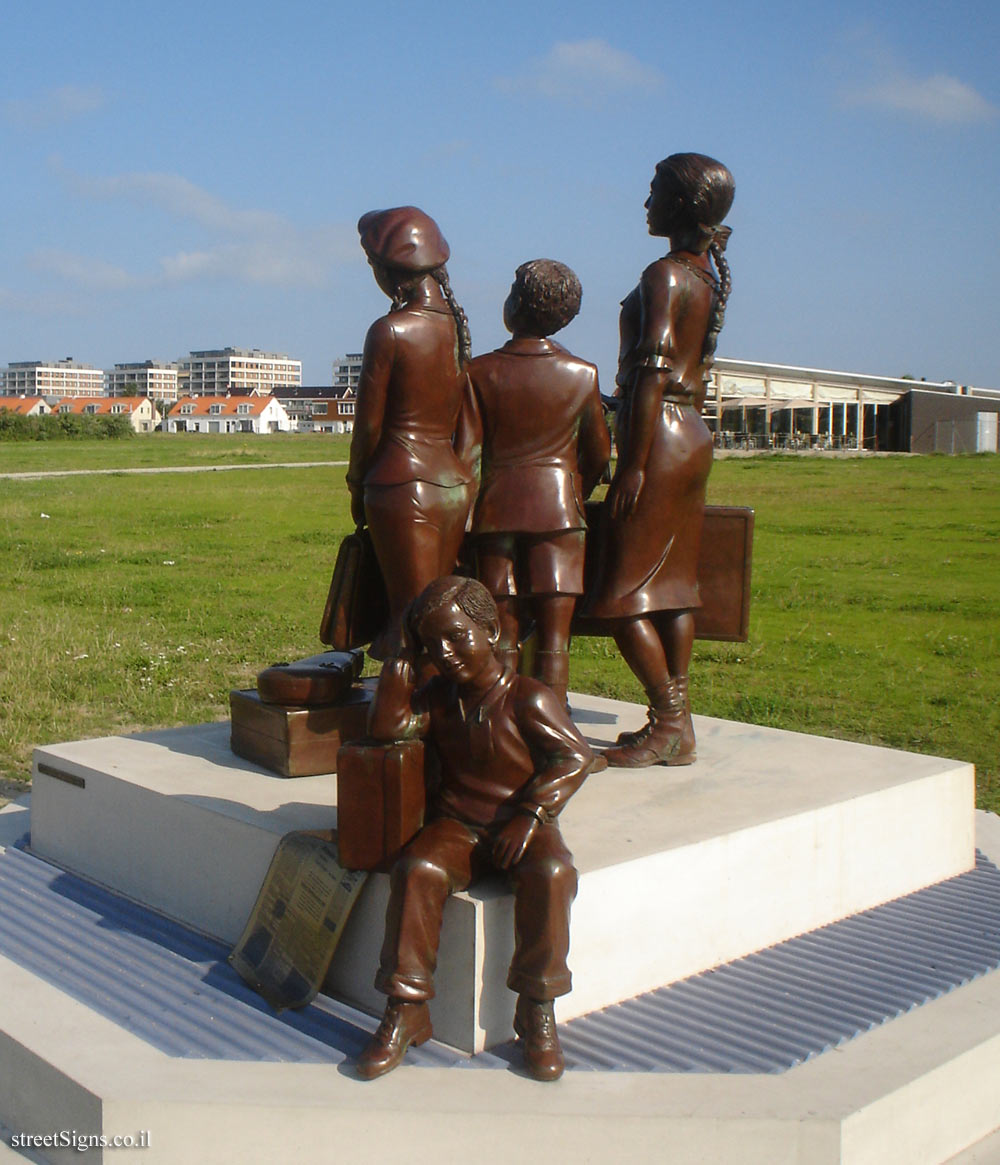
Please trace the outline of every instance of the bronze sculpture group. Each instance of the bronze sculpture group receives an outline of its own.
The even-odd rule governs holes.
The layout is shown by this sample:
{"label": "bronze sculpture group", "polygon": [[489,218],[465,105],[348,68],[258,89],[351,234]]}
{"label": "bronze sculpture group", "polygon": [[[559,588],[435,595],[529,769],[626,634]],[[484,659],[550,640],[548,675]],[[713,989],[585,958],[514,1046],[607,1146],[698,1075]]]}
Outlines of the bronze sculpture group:
{"label": "bronze sculpture group", "polygon": [[[515,1022],[527,1069],[536,1079],[555,1080],[564,1070],[551,1001],[571,989],[566,960],[576,873],[556,823],[558,813],[595,765],[595,757],[568,717],[566,702],[570,624],[584,586],[585,502],[606,468],[611,450],[594,368],[549,339],[580,310],[580,282],[565,265],[544,259],[519,266],[503,314],[512,339],[499,350],[472,359],[466,317],[451,292],[445,268],[450,251],[434,220],[412,206],[365,214],[358,226],[377,283],[393,300],[392,310],[373,325],[366,339],[348,477],[354,520],[368,525],[389,594],[390,621],[370,651],[385,661],[370,716],[369,735],[382,741],[423,737],[436,751],[442,774],[422,827],[395,864],[377,987],[389,997],[383,1021],[358,1062],[364,1078],[382,1076],[432,1033],[428,1014],[444,901],[490,869],[505,872],[515,893],[515,950],[507,985],[518,994]],[[697,561],[713,441],[699,413],[730,286],[723,221],[733,200],[733,178],[722,164],[699,154],[677,154],[658,163],[646,205],[649,234],[670,239],[670,253],[650,265],[622,304],[616,423],[617,467],[590,538],[599,540],[598,572],[581,605],[587,617],[602,620],[648,695],[648,723],[603,753],[611,766],[687,765],[697,757],[687,687],[698,595]],[[477,581],[454,574],[467,528]],[[529,676],[519,674],[528,623],[536,636]]]}

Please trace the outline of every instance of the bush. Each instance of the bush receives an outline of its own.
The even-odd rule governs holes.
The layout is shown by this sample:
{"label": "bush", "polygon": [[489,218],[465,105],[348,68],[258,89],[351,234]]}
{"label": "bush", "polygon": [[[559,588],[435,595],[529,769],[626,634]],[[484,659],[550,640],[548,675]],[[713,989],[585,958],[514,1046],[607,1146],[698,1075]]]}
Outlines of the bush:
{"label": "bush", "polygon": [[0,402],[0,441],[15,441],[65,439],[75,440],[86,438],[109,439],[130,438],[135,435],[127,416],[122,415],[106,416],[97,416],[90,414],[65,414],[53,413],[43,416],[28,417],[8,411]]}

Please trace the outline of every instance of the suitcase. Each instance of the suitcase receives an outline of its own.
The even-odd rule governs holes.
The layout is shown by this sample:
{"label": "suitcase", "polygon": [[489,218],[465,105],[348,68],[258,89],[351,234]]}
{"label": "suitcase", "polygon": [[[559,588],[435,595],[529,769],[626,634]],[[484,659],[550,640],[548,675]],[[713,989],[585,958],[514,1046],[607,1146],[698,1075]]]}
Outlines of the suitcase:
{"label": "suitcase", "polygon": [[388,621],[389,611],[387,592],[368,529],[360,527],[355,533],[345,537],[340,545],[320,626],[320,641],[339,651],[347,651],[370,644]]}
{"label": "suitcase", "polygon": [[[696,576],[703,605],[695,610],[695,636],[699,639],[744,642],[748,639],[754,512],[752,508],[706,505]],[[585,575],[585,593],[592,590],[600,550],[603,502],[588,502],[585,507],[588,524]],[[612,620],[591,618],[577,613],[572,620],[572,635],[608,636]],[[578,603],[578,610],[585,604],[585,598]]]}
{"label": "suitcase", "polygon": [[230,747],[236,755],[260,765],[280,777],[297,777],[336,773],[339,755],[343,742],[361,739],[366,735],[368,710],[376,682],[374,678],[353,687],[340,704],[311,708],[305,708],[265,703],[254,690],[230,691],[231,725]]}
{"label": "suitcase", "polygon": [[424,746],[420,740],[386,744],[367,741],[345,744],[339,753],[337,777],[338,842],[341,864],[350,869],[386,871],[423,824],[425,807]]}
{"label": "suitcase", "polygon": [[276,663],[262,671],[257,678],[257,690],[263,702],[301,707],[315,707],[339,703],[345,698],[356,680],[360,678],[363,662],[363,652],[330,651],[290,663]]}

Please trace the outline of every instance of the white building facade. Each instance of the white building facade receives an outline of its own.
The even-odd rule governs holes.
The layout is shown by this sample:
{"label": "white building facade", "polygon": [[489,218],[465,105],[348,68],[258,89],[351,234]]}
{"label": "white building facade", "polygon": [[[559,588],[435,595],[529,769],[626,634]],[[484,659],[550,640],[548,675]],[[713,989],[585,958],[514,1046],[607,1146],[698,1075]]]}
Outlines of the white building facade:
{"label": "white building facade", "polygon": [[252,395],[212,396],[187,396],[176,402],[170,410],[167,420],[167,432],[232,433],[270,433],[291,431],[291,424],[287,411],[275,396],[256,394]]}
{"label": "white building facade", "polygon": [[70,357],[60,361],[39,361],[11,362],[2,373],[2,390],[5,396],[42,396],[47,398],[87,396],[99,397],[104,395],[104,371],[92,366],[76,362]]}
{"label": "white building facade", "polygon": [[255,349],[250,350],[227,348],[219,350],[193,351],[179,365],[185,393],[195,396],[224,394],[228,392],[243,395],[258,393],[269,393],[283,386],[301,384],[302,372],[301,361],[292,359],[284,354],[270,353]]}

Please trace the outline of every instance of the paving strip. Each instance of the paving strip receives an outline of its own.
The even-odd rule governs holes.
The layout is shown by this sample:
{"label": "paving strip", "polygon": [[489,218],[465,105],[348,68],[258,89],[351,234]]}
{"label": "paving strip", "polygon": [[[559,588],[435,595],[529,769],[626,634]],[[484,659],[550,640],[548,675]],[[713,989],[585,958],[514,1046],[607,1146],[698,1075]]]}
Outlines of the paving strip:
{"label": "paving strip", "polygon": [[350,463],[345,460],[333,461],[308,461],[288,463],[264,463],[160,467],[33,471],[6,472],[0,474],[0,479],[18,479],[25,480],[45,478],[99,475],[177,473],[216,472],[239,470],[276,469],[280,468],[289,469],[315,467],[343,467]]}

